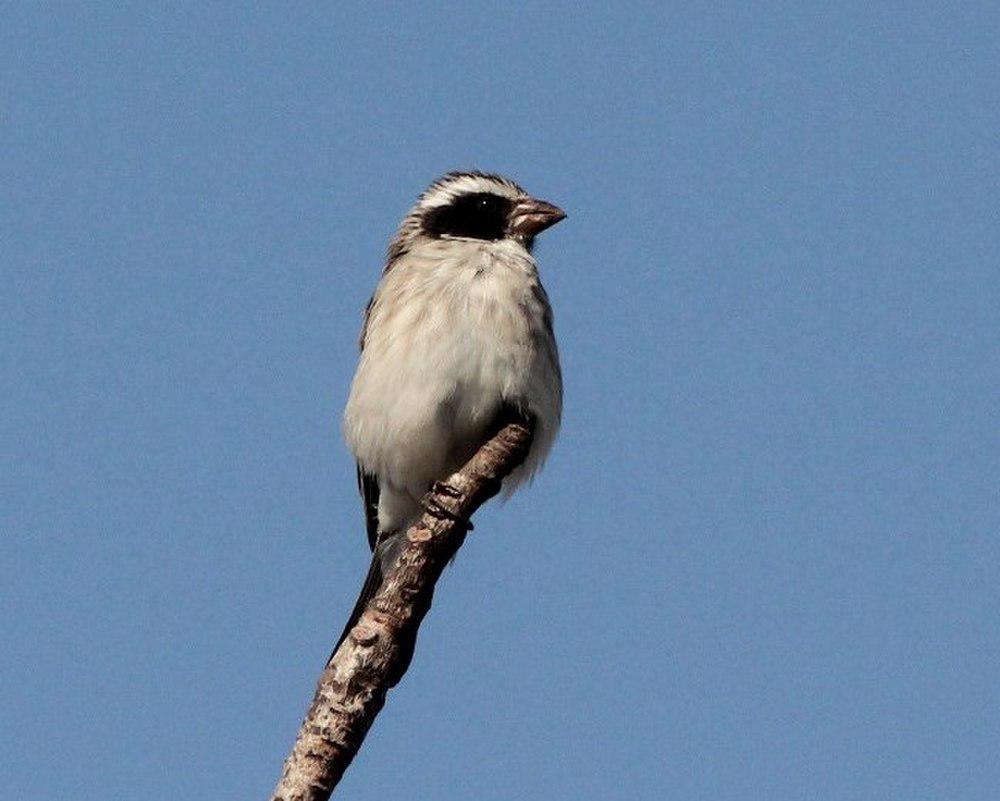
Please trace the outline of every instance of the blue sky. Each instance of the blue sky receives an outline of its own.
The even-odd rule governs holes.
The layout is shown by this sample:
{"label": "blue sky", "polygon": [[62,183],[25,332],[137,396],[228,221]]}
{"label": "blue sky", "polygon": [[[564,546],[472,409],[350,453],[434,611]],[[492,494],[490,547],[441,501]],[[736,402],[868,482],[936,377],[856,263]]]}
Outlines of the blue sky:
{"label": "blue sky", "polygon": [[784,4],[601,5],[310,6],[6,4],[0,30],[0,227],[4,290],[0,295],[0,625],[0,782],[9,798],[247,799],[267,796],[366,569],[367,551],[351,461],[338,433],[362,315],[393,227],[422,188],[444,170],[474,166],[504,172],[569,212],[536,251],[555,309],[566,383],[565,424],[549,465],[530,491],[479,513],[476,530],[443,578],[413,661],[344,782],[340,797],[470,799],[987,799],[1000,783],[1000,413],[999,14],[994,4]]}

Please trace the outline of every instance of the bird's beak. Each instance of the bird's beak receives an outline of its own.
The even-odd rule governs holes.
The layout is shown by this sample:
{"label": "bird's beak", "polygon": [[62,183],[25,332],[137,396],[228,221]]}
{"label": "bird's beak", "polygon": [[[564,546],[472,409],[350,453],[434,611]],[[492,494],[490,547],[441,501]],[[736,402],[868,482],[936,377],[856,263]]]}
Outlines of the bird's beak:
{"label": "bird's beak", "polygon": [[513,234],[527,238],[531,238],[565,218],[567,214],[553,204],[546,201],[533,198],[527,198],[516,202],[511,215],[510,229]]}

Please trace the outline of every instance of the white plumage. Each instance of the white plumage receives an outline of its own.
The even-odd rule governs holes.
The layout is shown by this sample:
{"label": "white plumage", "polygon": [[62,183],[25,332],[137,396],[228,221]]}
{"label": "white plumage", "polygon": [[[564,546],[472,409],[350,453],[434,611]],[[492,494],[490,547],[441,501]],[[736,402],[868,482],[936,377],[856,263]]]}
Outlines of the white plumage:
{"label": "white plumage", "polygon": [[556,347],[549,328],[549,311],[533,258],[522,245],[509,239],[496,242],[432,240],[415,246],[381,280],[371,305],[362,355],[352,386],[345,414],[344,436],[363,470],[377,475],[380,485],[379,530],[388,531],[404,529],[419,510],[419,500],[435,480],[446,477],[471,456],[505,401],[523,408],[535,416],[537,429],[528,461],[505,484],[507,490],[531,475],[546,457],[558,427],[561,409],[561,381]]}

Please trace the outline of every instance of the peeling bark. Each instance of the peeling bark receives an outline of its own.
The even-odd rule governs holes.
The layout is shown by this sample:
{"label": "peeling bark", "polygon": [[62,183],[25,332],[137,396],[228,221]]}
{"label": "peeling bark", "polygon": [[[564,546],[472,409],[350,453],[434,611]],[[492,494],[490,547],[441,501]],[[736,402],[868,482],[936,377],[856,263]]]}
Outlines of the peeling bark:
{"label": "peeling bark", "polygon": [[500,490],[502,480],[528,455],[533,431],[531,421],[510,411],[499,420],[496,431],[458,472],[438,484],[423,498],[424,514],[409,530],[397,560],[354,628],[331,658],[319,680],[316,692],[271,801],[326,801],[355,756],[383,704],[388,690],[400,681],[412,658],[418,628],[432,601],[434,587],[442,571],[463,543],[473,513]]}

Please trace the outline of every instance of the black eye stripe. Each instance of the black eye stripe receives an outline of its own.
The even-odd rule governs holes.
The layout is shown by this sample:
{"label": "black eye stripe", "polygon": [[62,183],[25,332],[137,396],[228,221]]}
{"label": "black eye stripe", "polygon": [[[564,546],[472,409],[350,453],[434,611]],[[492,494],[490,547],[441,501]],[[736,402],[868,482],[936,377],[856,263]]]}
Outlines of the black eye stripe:
{"label": "black eye stripe", "polygon": [[446,206],[437,207],[426,212],[422,221],[422,229],[432,237],[452,236],[492,240],[502,239],[506,233],[508,218],[512,203],[509,199],[492,193],[472,193],[459,196]]}

